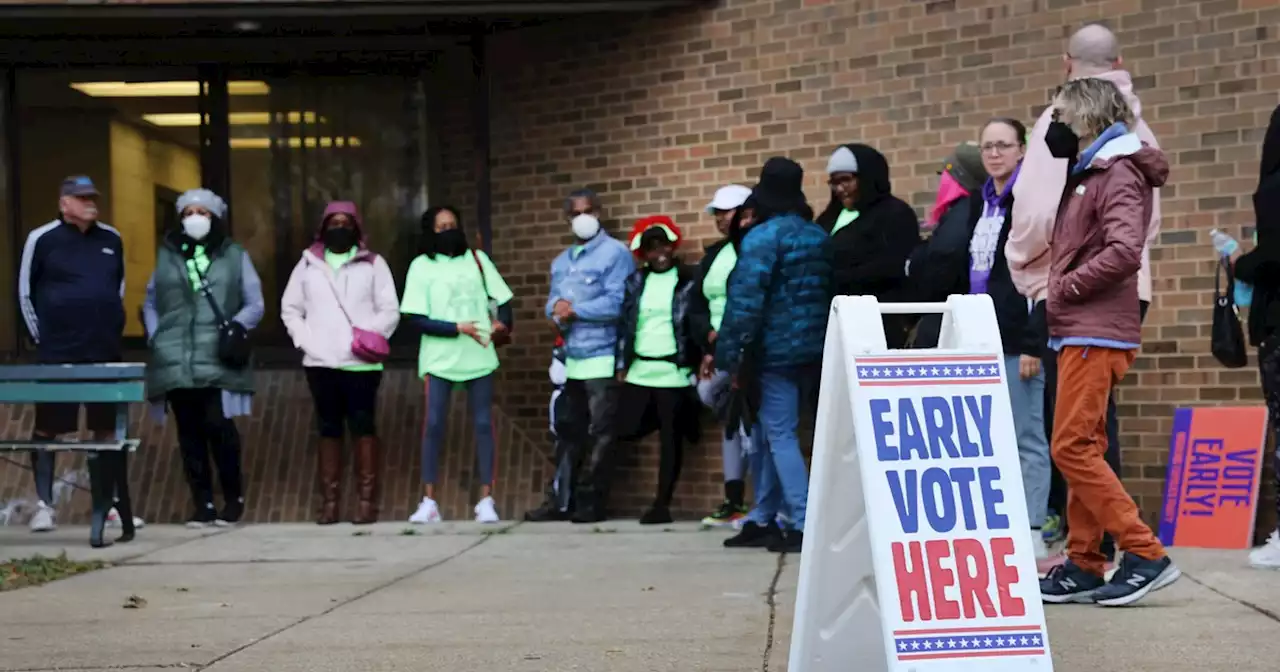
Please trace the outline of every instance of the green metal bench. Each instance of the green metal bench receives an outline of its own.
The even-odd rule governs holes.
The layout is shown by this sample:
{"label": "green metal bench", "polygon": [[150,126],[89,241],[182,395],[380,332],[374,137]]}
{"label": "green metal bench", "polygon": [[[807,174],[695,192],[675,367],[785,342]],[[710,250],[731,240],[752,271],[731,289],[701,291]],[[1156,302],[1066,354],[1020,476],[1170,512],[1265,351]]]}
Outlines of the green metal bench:
{"label": "green metal bench", "polygon": [[114,439],[109,441],[47,440],[0,440],[0,451],[62,451],[86,453],[92,503],[90,544],[96,548],[112,545],[103,536],[109,511],[114,505],[119,515],[122,528],[121,543],[134,539],[134,521],[127,472],[128,454],[137,448],[140,440],[128,438],[128,404],[145,401],[145,365],[138,363],[112,363],[108,364],[43,365],[22,365],[0,366],[0,404],[69,403],[119,403]]}

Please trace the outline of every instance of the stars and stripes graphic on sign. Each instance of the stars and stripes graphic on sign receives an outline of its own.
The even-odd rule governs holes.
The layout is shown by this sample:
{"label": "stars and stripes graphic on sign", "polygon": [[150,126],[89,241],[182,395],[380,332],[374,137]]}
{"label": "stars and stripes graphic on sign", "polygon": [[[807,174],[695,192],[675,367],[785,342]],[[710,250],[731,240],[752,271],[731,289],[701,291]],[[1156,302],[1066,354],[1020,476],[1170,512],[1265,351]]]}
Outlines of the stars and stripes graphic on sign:
{"label": "stars and stripes graphic on sign", "polygon": [[963,628],[920,630],[899,630],[894,632],[895,651],[898,661],[917,660],[1044,655],[1046,643],[1042,627],[1034,625],[1022,626],[1006,626],[982,628]]}
{"label": "stars and stripes graphic on sign", "polygon": [[967,385],[1001,383],[998,357],[987,355],[956,355],[952,356],[915,356],[858,357],[854,360],[858,385],[880,387],[924,385]]}

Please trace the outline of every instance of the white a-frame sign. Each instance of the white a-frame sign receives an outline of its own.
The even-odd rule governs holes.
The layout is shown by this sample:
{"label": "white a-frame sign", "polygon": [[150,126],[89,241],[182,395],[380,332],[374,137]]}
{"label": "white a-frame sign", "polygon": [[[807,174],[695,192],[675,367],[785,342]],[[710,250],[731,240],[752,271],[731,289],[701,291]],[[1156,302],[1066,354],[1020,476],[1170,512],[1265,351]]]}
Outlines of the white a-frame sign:
{"label": "white a-frame sign", "polygon": [[[837,297],[832,304],[826,338],[807,517],[789,661],[790,672],[1014,672],[1050,672],[1052,668],[1009,398],[1001,342],[992,303],[987,295],[952,296],[945,304],[879,304],[873,297]],[[887,350],[881,314],[944,313],[939,349]]]}

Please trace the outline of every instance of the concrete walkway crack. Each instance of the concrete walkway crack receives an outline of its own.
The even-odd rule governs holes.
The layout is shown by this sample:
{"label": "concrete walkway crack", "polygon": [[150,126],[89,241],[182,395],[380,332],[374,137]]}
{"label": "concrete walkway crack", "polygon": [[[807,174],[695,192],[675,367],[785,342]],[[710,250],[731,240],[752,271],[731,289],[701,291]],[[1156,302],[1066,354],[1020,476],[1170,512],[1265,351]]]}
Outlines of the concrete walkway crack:
{"label": "concrete walkway crack", "polygon": [[[218,656],[214,658],[206,664],[195,667],[199,670],[205,670],[249,648],[271,639],[285,632],[310,621],[327,615],[339,609],[406,580],[422,574],[447,563],[486,543],[494,534],[484,534],[473,543],[450,555],[433,561],[423,566],[387,580],[347,599],[338,602],[319,612],[305,616]],[[504,530],[508,531],[523,524],[518,522]]]}
{"label": "concrete walkway crack", "polygon": [[770,662],[775,642],[775,633],[777,610],[777,587],[785,567],[787,554],[783,553],[778,555],[775,571],[771,580],[766,597],[766,603],[769,610],[766,637],[766,644],[763,652],[761,672],[769,672]]}
{"label": "concrete walkway crack", "polygon": [[1218,589],[1184,571],[1183,575],[1188,579],[1200,586],[1205,588],[1209,591],[1256,612],[1261,615],[1275,622],[1280,623],[1280,614],[1261,606],[1233,596]]}

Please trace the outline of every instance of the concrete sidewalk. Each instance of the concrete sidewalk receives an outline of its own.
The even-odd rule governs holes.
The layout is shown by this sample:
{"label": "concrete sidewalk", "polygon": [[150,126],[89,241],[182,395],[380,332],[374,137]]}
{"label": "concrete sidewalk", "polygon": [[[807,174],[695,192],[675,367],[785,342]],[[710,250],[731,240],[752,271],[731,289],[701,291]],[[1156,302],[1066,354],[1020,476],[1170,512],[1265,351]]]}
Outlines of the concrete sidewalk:
{"label": "concrete sidewalk", "polygon": [[[595,526],[444,524],[407,537],[405,524],[387,523],[358,530],[352,526],[268,525],[204,532],[172,527],[145,527],[136,542],[96,552],[88,548],[83,527],[34,536],[17,527],[0,528],[0,556],[55,555],[65,550],[72,559],[109,559],[114,567],[39,587],[0,593],[0,670],[155,670],[179,668],[266,672],[391,671],[421,672],[522,671],[659,672],[785,670],[798,560],[757,551],[729,552],[719,546],[724,535],[683,524],[645,529],[630,521]],[[1280,653],[1280,574],[1248,570],[1240,553],[1181,550],[1174,555],[1188,577],[1131,610],[1073,606],[1047,609],[1057,671],[1105,669],[1123,672],[1275,672]],[[123,608],[132,595],[147,601],[143,608]]]}

